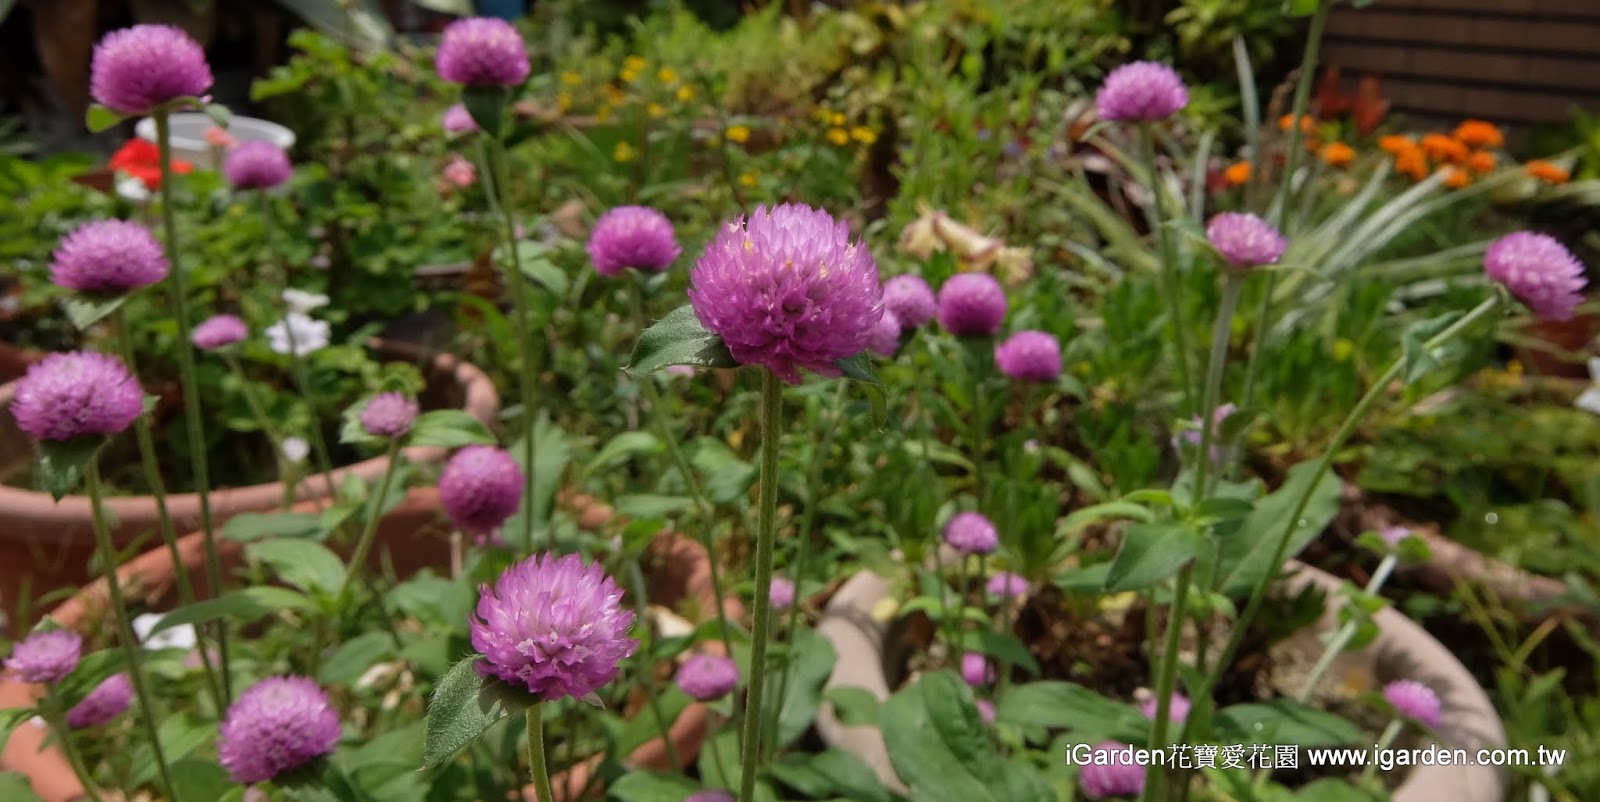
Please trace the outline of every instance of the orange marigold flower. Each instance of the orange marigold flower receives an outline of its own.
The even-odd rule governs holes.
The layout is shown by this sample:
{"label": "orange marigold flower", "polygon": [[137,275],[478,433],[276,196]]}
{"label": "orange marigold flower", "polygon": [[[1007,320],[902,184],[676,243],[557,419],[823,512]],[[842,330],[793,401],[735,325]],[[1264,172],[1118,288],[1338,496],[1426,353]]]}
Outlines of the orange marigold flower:
{"label": "orange marigold flower", "polygon": [[1252,169],[1251,163],[1247,161],[1241,161],[1230,165],[1224,170],[1224,176],[1228,184],[1235,186],[1243,185],[1248,181],[1251,175]]}
{"label": "orange marigold flower", "polygon": [[1354,160],[1355,152],[1349,145],[1341,142],[1331,142],[1322,148],[1320,155],[1327,164],[1334,167],[1343,167],[1349,164]]}
{"label": "orange marigold flower", "polygon": [[1380,150],[1397,156],[1404,151],[1415,148],[1416,144],[1411,137],[1402,135],[1387,135],[1380,138],[1378,144]]}
{"label": "orange marigold flower", "polygon": [[1497,164],[1497,158],[1493,153],[1486,151],[1475,151],[1468,156],[1466,163],[1468,169],[1476,173],[1487,173],[1493,170]]}
{"label": "orange marigold flower", "polygon": [[1456,163],[1464,161],[1468,154],[1468,148],[1464,143],[1449,136],[1437,133],[1431,133],[1424,136],[1421,142],[1421,148],[1431,159]]}
{"label": "orange marigold flower", "polygon": [[1504,137],[1499,128],[1492,124],[1481,120],[1467,120],[1458,125],[1453,135],[1455,139],[1471,148],[1497,148],[1504,145]]}
{"label": "orange marigold flower", "polygon": [[1528,174],[1540,180],[1553,184],[1563,184],[1570,180],[1570,175],[1569,171],[1552,162],[1544,160],[1532,160],[1526,163],[1525,168]]}
{"label": "orange marigold flower", "polygon": [[[1314,132],[1316,127],[1316,119],[1308,115],[1303,115],[1300,119],[1300,129],[1302,134],[1308,135]],[[1293,125],[1294,115],[1290,114],[1286,114],[1281,117],[1279,121],[1279,127],[1281,131],[1288,132]]]}
{"label": "orange marigold flower", "polygon": [[1444,182],[1445,186],[1455,189],[1465,188],[1471,184],[1471,176],[1467,171],[1457,167],[1446,167],[1447,172]]}
{"label": "orange marigold flower", "polygon": [[1428,162],[1425,154],[1421,148],[1414,147],[1396,154],[1395,162],[1395,170],[1400,173],[1409,176],[1415,181],[1420,181],[1428,176]]}

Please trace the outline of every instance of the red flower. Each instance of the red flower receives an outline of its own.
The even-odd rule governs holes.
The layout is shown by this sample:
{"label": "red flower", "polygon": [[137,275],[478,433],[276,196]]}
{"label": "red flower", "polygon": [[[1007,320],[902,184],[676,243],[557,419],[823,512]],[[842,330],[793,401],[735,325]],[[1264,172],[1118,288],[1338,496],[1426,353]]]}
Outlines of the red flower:
{"label": "red flower", "polygon": [[[129,141],[112,156],[109,165],[112,170],[126,174],[138,179],[151,191],[159,190],[161,179],[159,156],[159,150],[156,144],[138,138]],[[186,174],[193,171],[193,165],[182,160],[172,159],[172,168],[175,173]]]}

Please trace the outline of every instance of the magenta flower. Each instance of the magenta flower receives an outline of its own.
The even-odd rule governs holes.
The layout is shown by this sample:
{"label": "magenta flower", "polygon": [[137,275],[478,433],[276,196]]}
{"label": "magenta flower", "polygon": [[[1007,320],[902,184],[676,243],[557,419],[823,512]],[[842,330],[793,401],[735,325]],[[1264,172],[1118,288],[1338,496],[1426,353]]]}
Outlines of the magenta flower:
{"label": "magenta flower", "polygon": [[1484,257],[1484,267],[1487,278],[1502,284],[1538,317],[1556,320],[1569,320],[1582,300],[1581,290],[1585,287],[1584,267],[1560,242],[1549,236],[1521,230],[1502,237],[1489,246]]}
{"label": "magenta flower", "polygon": [[882,316],[872,330],[869,342],[869,348],[881,357],[887,359],[893,357],[898,350],[902,329],[899,321],[892,311],[885,309]]}
{"label": "magenta flower", "polygon": [[956,274],[946,281],[939,291],[937,316],[942,326],[953,335],[977,337],[991,336],[998,332],[1006,314],[1007,304],[1005,294],[997,280],[990,274],[968,272]]}
{"label": "magenta flower", "polygon": [[1230,266],[1235,269],[1244,269],[1276,263],[1289,245],[1276,229],[1254,214],[1229,212],[1215,215],[1209,223],[1206,230],[1208,240]]}
{"label": "magenta flower", "polygon": [[1155,62],[1141,61],[1122,65],[1111,71],[1107,76],[1096,96],[1096,112],[1101,119],[1122,122],[1148,122],[1164,119],[1183,109],[1189,103],[1186,85],[1172,68]]}
{"label": "magenta flower", "polygon": [[998,546],[998,534],[995,526],[984,516],[976,512],[967,511],[958,513],[947,522],[944,531],[944,538],[946,543],[963,555],[982,555],[990,553]]}
{"label": "magenta flower", "polygon": [[38,440],[63,441],[87,435],[108,435],[121,432],[143,412],[144,394],[137,381],[116,357],[95,352],[52,353],[31,367],[19,382],[10,408],[17,426]]}
{"label": "magenta flower", "polygon": [[90,222],[78,227],[63,238],[54,253],[51,268],[51,281],[60,286],[86,293],[126,293],[161,281],[168,275],[169,265],[161,246],[147,228],[137,223],[113,219]]}
{"label": "magenta flower", "polygon": [[1008,597],[1012,599],[1018,599],[1026,595],[1030,590],[1030,586],[1026,579],[1017,574],[1008,572],[999,572],[990,578],[986,584],[986,591],[989,596]]}
{"label": "magenta flower", "polygon": [[341,725],[338,714],[321,688],[312,679],[296,676],[266,678],[249,687],[229,707],[220,726],[217,748],[220,763],[238,784],[264,782],[334,751],[341,736]]}
{"label": "magenta flower", "polygon": [[1383,691],[1383,696],[1396,710],[1401,716],[1413,719],[1430,728],[1437,728],[1441,720],[1442,704],[1436,693],[1427,686],[1412,680],[1400,680],[1387,684]]}
{"label": "magenta flower", "polygon": [[147,115],[163,104],[181,97],[201,97],[212,86],[213,78],[202,47],[182,29],[168,25],[141,24],[107,33],[96,46],[92,58],[90,83],[91,93],[97,102],[125,116]]}
{"label": "magenta flower", "polygon": [[453,524],[464,532],[482,538],[492,535],[518,508],[522,500],[524,475],[512,456],[503,449],[485,445],[463,447],[453,455],[441,473],[438,485],[442,507]]}
{"label": "magenta flower", "polygon": [[1089,755],[1090,759],[1080,768],[1079,781],[1086,797],[1090,799],[1104,799],[1110,797],[1133,797],[1143,793],[1145,780],[1145,768],[1137,763],[1129,745],[1116,741],[1105,741],[1093,747]]}
{"label": "magenta flower", "polygon": [[479,602],[470,622],[470,641],[484,659],[477,665],[481,674],[496,677],[548,701],[570,696],[581,700],[616,677],[619,664],[637,650],[638,641],[626,637],[635,615],[621,605],[623,594],[599,564],[586,565],[578,555],[539,554],[508,567],[492,587],[481,585]]}
{"label": "magenta flower", "polygon": [[417,401],[399,392],[389,392],[374,396],[363,409],[359,416],[362,427],[370,434],[380,437],[397,437],[408,433],[419,411],[419,407]]}
{"label": "magenta flower", "polygon": [[883,298],[886,311],[894,313],[903,328],[918,328],[932,320],[937,311],[937,302],[933,292],[925,280],[914,274],[905,274],[889,278],[883,285]]}
{"label": "magenta flower", "polygon": [[995,681],[996,674],[994,668],[983,654],[972,652],[967,652],[962,656],[961,667],[961,674],[963,679],[969,686],[978,687],[986,685]]}
{"label": "magenta flower", "polygon": [[676,672],[675,682],[684,693],[697,701],[710,701],[721,698],[734,690],[740,679],[738,667],[731,658],[716,655],[699,654],[689,657]]}
{"label": "magenta flower", "polygon": [[799,384],[801,367],[829,378],[842,375],[834,361],[862,352],[882,314],[881,289],[876,264],[864,245],[850,241],[847,228],[824,211],[787,203],[773,208],[759,207],[747,218],[724,225],[692,269],[689,294],[693,310],[703,325],[724,340],[735,360],[743,364],[764,366],[788,383]]}
{"label": "magenta flower", "polygon": [[230,151],[224,165],[224,174],[231,185],[238,190],[262,190],[274,188],[288,181],[292,174],[292,167],[285,151],[271,142],[263,140],[254,140],[241,143]]}
{"label": "magenta flower", "polygon": [[981,720],[986,724],[993,724],[996,717],[996,709],[994,703],[988,700],[982,699],[977,699],[975,705],[979,713]]}
{"label": "magenta flower", "polygon": [[476,131],[480,128],[463,104],[457,103],[447,108],[442,117],[442,126],[445,132],[458,134]]}
{"label": "magenta flower", "polygon": [[212,350],[236,343],[246,338],[249,333],[248,325],[237,316],[223,314],[214,316],[202,322],[193,329],[191,336],[193,344],[202,350]]}
{"label": "magenta flower", "polygon": [[496,18],[473,17],[458,20],[445,27],[435,61],[436,69],[443,80],[469,86],[513,86],[521,84],[531,70],[525,44],[521,36],[510,23]]}
{"label": "magenta flower", "polygon": [[784,577],[773,576],[771,580],[768,597],[771,607],[775,610],[785,610],[794,603],[796,596],[795,584],[790,580]]}
{"label": "magenta flower", "polygon": [[1059,343],[1053,335],[1041,331],[1025,330],[1014,334],[994,349],[995,362],[1001,372],[1019,381],[1050,382],[1058,378],[1062,369],[1062,357]]}
{"label": "magenta flower", "polygon": [[[1179,723],[1184,722],[1192,706],[1191,700],[1183,694],[1175,692],[1170,696],[1169,709],[1169,721]],[[1158,711],[1158,700],[1154,695],[1140,703],[1141,713],[1147,718],[1154,719]]]}
{"label": "magenta flower", "polygon": [[650,272],[667,270],[681,253],[672,224],[664,214],[652,208],[640,206],[622,206],[610,209],[597,219],[587,244],[587,250],[597,272],[608,277],[619,275],[627,268]]}
{"label": "magenta flower", "polygon": [[80,729],[102,725],[109,722],[127,709],[132,698],[132,687],[127,673],[117,673],[103,681],[81,701],[67,711],[66,724],[73,729]]}
{"label": "magenta flower", "polygon": [[22,640],[14,643],[11,656],[4,661],[5,668],[23,682],[45,684],[57,682],[69,675],[77,665],[81,655],[82,637],[75,632],[64,630],[35,631]]}

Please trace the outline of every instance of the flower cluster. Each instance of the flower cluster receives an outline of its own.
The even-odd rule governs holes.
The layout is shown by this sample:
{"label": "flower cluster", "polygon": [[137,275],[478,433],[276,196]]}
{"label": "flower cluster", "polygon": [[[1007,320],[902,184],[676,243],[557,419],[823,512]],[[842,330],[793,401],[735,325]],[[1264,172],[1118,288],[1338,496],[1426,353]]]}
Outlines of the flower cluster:
{"label": "flower cluster", "polygon": [[290,676],[263,679],[245,690],[228,709],[221,724],[217,744],[218,760],[236,783],[264,782],[334,751],[342,732],[339,717],[324,691],[310,678]]}

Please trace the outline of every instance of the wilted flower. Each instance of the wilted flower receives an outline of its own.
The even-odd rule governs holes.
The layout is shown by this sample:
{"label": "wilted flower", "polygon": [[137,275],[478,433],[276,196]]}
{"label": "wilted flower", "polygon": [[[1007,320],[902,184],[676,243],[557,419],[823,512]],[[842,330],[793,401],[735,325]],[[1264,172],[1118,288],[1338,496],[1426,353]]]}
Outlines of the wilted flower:
{"label": "wilted flower", "polygon": [[979,555],[991,553],[998,545],[998,534],[994,525],[984,516],[976,512],[967,511],[958,513],[947,522],[944,532],[944,541],[963,555]]}
{"label": "wilted flower", "polygon": [[196,326],[191,333],[191,339],[195,346],[203,350],[212,350],[239,342],[248,336],[248,326],[242,319],[236,316],[223,314],[211,317]]}
{"label": "wilted flower", "polygon": [[930,287],[919,275],[904,274],[888,279],[883,286],[883,299],[885,310],[894,314],[902,328],[916,328],[927,324],[937,312],[937,301]]}
{"label": "wilted flower", "polygon": [[78,227],[63,238],[54,253],[51,268],[51,281],[60,286],[86,293],[124,293],[159,282],[167,276],[169,267],[161,246],[147,228],[137,223],[121,220],[110,219],[91,222]]}
{"label": "wilted flower", "polygon": [[1044,382],[1054,381],[1061,374],[1062,362],[1060,344],[1054,336],[1043,331],[1025,330],[1014,334],[995,348],[994,355],[997,366],[1002,373],[1021,381]]}
{"label": "wilted flower", "polygon": [[688,658],[676,672],[675,682],[685,694],[699,701],[709,701],[721,698],[734,690],[740,679],[737,664],[730,658],[718,655],[697,654]]}
{"label": "wilted flower", "polygon": [[[1175,692],[1170,696],[1169,709],[1169,721],[1179,723],[1184,722],[1192,707],[1191,699],[1180,693]],[[1158,699],[1153,695],[1140,702],[1141,713],[1147,718],[1154,719],[1158,711]]]}
{"label": "wilted flower", "polygon": [[442,507],[453,524],[466,533],[481,537],[492,535],[515,512],[522,501],[524,474],[510,454],[502,449],[485,445],[473,445],[461,449],[452,456],[441,473],[438,485]]}
{"label": "wilted flower", "polygon": [[217,748],[219,762],[237,783],[263,782],[334,751],[341,734],[339,716],[320,687],[310,678],[290,676],[263,679],[245,690],[228,709],[220,726]]}
{"label": "wilted flower", "polygon": [[306,356],[329,345],[331,331],[330,324],[326,321],[318,320],[297,312],[290,312],[285,318],[265,329],[271,349],[276,353],[297,356]]}
{"label": "wilted flower", "polygon": [[999,572],[990,578],[986,584],[986,591],[988,595],[1016,599],[1026,595],[1030,591],[1030,586],[1026,579],[1014,573],[1006,572]]}
{"label": "wilted flower", "polygon": [[587,244],[587,251],[597,272],[605,276],[617,276],[630,267],[641,271],[656,272],[668,269],[681,253],[672,224],[664,214],[652,208],[640,206],[621,206],[610,209],[597,219]]}
{"label": "wilted flower", "polygon": [[1007,303],[1004,292],[995,278],[987,274],[967,272],[952,276],[941,288],[938,295],[938,318],[943,328],[958,336],[990,336],[998,331],[1006,313]]}
{"label": "wilted flower", "polygon": [[369,434],[381,437],[397,437],[408,433],[419,411],[418,401],[399,392],[386,392],[373,397],[365,406],[359,416],[360,423]]}
{"label": "wilted flower", "polygon": [[771,580],[768,597],[771,607],[775,610],[785,610],[795,602],[796,592],[794,582],[784,577],[773,576]]}
{"label": "wilted flower", "polygon": [[882,313],[881,290],[876,264],[864,245],[850,241],[847,227],[822,210],[786,203],[775,208],[759,207],[747,218],[724,225],[693,268],[689,295],[695,314],[707,329],[723,338],[735,360],[743,364],[764,366],[786,382],[799,384],[801,367],[831,378],[842,374],[834,361],[861,353]]}
{"label": "wilted flower", "polygon": [[1276,263],[1289,244],[1276,230],[1265,221],[1253,214],[1229,212],[1215,215],[1209,223],[1206,231],[1208,240],[1230,266],[1236,269],[1243,269]]}
{"label": "wilted flower", "polygon": [[1558,241],[1549,236],[1521,230],[1502,237],[1489,246],[1483,259],[1487,277],[1502,284],[1538,317],[1559,320],[1569,320],[1582,300],[1580,292],[1586,284],[1583,265]]}
{"label": "wilted flower", "polygon": [[893,312],[885,309],[878,323],[873,327],[869,343],[869,347],[873,352],[886,359],[893,357],[898,349],[902,331],[900,322]]}
{"label": "wilted flower", "polygon": [[445,131],[451,133],[465,133],[479,130],[479,127],[463,104],[458,103],[452,105],[443,113],[442,126]]}
{"label": "wilted flower", "polygon": [[238,190],[262,190],[274,188],[288,181],[292,174],[292,167],[286,152],[271,142],[263,140],[251,140],[234,147],[229,153],[224,165],[224,174],[231,185]]}
{"label": "wilted flower", "polygon": [[470,642],[484,658],[478,665],[480,672],[527,690],[545,702],[567,696],[581,700],[616,677],[620,663],[635,652],[639,642],[627,637],[634,614],[621,606],[623,594],[599,564],[586,565],[578,555],[539,554],[508,567],[493,586],[482,585],[476,612],[470,619]]}
{"label": "wilted flower", "polygon": [[993,683],[996,676],[994,668],[983,654],[975,652],[967,652],[962,656],[961,667],[961,674],[964,681],[970,686],[977,687]]}
{"label": "wilted flower", "polygon": [[1189,103],[1186,85],[1172,68],[1155,62],[1141,61],[1119,66],[1108,74],[1096,97],[1096,110],[1099,117],[1106,120],[1125,122],[1146,122],[1164,119],[1183,109]]}
{"label": "wilted flower", "polygon": [[1129,746],[1118,741],[1105,741],[1093,747],[1090,758],[1079,770],[1079,780],[1085,796],[1091,799],[1124,796],[1132,797],[1143,793],[1145,781],[1145,768],[1137,762]]}
{"label": "wilted flower", "polygon": [[530,66],[525,44],[521,36],[510,23],[496,18],[474,17],[457,20],[445,27],[435,61],[436,69],[443,80],[469,86],[513,86],[521,83],[528,75]]}
{"label": "wilted flower", "polygon": [[147,115],[159,106],[181,97],[200,97],[211,87],[213,80],[202,46],[178,27],[167,25],[142,24],[108,33],[96,46],[92,57],[90,83],[92,95],[97,102],[123,115]]}
{"label": "wilted flower", "polygon": [[1440,723],[1441,703],[1436,693],[1425,685],[1413,680],[1397,680],[1386,685],[1383,691],[1384,698],[1403,716],[1417,721],[1430,728],[1436,728]]}
{"label": "wilted flower", "polygon": [[11,413],[18,427],[38,440],[63,441],[87,435],[107,435],[121,432],[143,412],[144,394],[137,381],[117,357],[95,352],[67,352],[51,354],[29,368],[27,374],[18,383],[11,407]]}
{"label": "wilted flower", "polygon": [[131,700],[133,691],[127,673],[117,673],[103,681],[81,701],[67,711],[66,724],[75,730],[105,724],[126,710]]}
{"label": "wilted flower", "polygon": [[4,661],[5,668],[23,682],[45,684],[57,682],[70,674],[77,665],[81,654],[82,638],[78,633],[66,630],[34,631],[14,644],[11,656]]}

